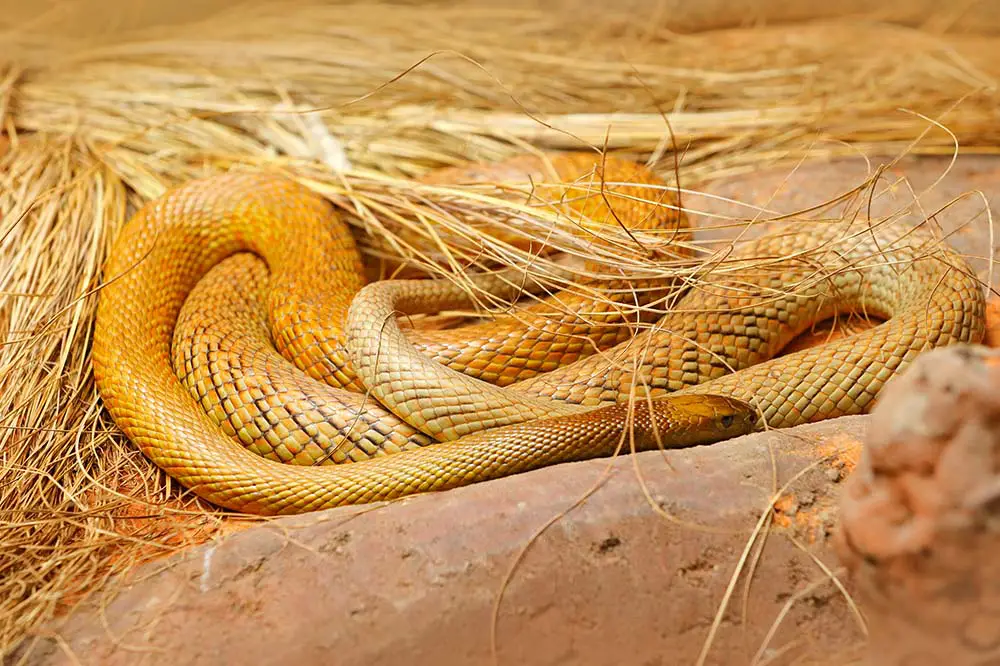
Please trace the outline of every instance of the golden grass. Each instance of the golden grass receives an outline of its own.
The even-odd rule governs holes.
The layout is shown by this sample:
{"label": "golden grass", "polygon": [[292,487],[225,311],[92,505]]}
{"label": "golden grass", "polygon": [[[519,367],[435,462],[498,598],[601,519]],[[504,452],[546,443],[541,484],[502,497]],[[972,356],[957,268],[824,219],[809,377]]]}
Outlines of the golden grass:
{"label": "golden grass", "polygon": [[[796,28],[759,28],[682,36],[646,29],[641,16],[606,23],[570,22],[536,9],[505,10],[300,4],[280,4],[156,32],[138,33],[116,44],[99,47],[45,39],[44,23],[2,36],[5,53],[20,55],[0,68],[0,113],[9,142],[0,171],[0,560],[0,656],[35,628],[138,560],[166,553],[230,528],[218,512],[183,493],[126,442],[99,408],[88,355],[101,264],[130,211],[171,184],[235,165],[280,165],[348,210],[363,239],[393,223],[472,234],[469,221],[499,215],[518,219],[537,232],[556,230],[551,242],[581,256],[596,251],[553,212],[504,202],[489,188],[418,187],[409,179],[431,168],[470,159],[499,159],[528,149],[605,148],[648,161],[671,180],[677,160],[685,189],[700,187],[717,178],[814,156],[951,153],[956,139],[965,151],[995,152],[998,143],[996,38],[968,36],[956,38],[874,23],[833,21]],[[654,274],[695,274],[699,261],[649,260],[647,249],[664,240],[648,233],[639,248],[611,232],[607,262]],[[484,255],[501,263],[525,259],[504,243],[487,243]],[[551,264],[539,263],[554,286],[575,285]],[[910,145],[929,125],[923,116],[942,121],[955,136],[935,129]],[[419,260],[418,249],[398,246],[395,251]]]}
{"label": "golden grass", "polygon": [[[556,149],[608,144],[610,148],[659,158],[669,149],[664,113],[681,147],[688,185],[768,161],[795,161],[804,153],[835,154],[862,148],[869,154],[898,153],[926,124],[903,108],[940,119],[955,133],[964,149],[994,150],[997,137],[995,40],[972,36],[950,39],[890,25],[829,22],[790,31],[783,28],[726,31],[688,37],[635,39],[619,26],[565,21],[539,10],[383,9],[370,3],[236,12],[167,33],[144,34],[112,46],[41,51],[29,32],[7,47],[43,64],[16,83],[16,125],[24,130],[80,134],[104,151],[103,159],[144,195],[152,195],[150,180],[168,181],[204,170],[206,155],[322,157],[322,150],[307,118],[289,113],[292,108],[315,109],[352,164],[407,175],[467,158],[495,159],[518,151],[521,140]],[[951,151],[951,139],[940,133],[921,144],[919,152]],[[947,112],[960,99],[962,109]]]}

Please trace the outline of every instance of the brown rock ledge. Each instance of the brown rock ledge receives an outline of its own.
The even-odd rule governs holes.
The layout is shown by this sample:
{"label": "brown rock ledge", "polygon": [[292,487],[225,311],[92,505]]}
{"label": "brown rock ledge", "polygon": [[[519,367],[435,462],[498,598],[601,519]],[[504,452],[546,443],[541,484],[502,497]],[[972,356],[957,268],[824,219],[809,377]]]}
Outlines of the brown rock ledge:
{"label": "brown rock ledge", "polygon": [[[749,663],[786,604],[792,605],[763,652],[766,663],[777,664],[808,655],[828,654],[863,638],[844,598],[812,558],[836,569],[829,539],[841,480],[853,467],[868,416],[851,418],[736,439],[717,445],[666,453],[655,452],[558,466],[492,482],[376,507],[353,507],[282,519],[249,529],[142,568],[128,587],[106,602],[102,613],[93,602],[20,648],[29,664],[299,664],[656,664],[695,663],[742,554],[763,514],[771,520],[762,554],[748,558],[754,570],[749,590],[743,575],[735,587],[706,664]],[[497,663],[491,657],[491,617],[505,577],[529,542],[549,521],[555,521],[526,549],[502,597],[497,628]],[[774,490],[792,482],[773,510],[767,509]],[[575,509],[569,510],[604,477],[604,483]],[[646,499],[639,476],[656,502]]]}

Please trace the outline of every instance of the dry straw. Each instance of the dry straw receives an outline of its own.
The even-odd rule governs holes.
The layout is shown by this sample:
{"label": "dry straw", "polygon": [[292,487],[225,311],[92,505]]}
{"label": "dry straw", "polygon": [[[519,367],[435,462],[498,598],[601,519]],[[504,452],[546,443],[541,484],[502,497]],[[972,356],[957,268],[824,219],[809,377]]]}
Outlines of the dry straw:
{"label": "dry straw", "polygon": [[[796,28],[755,28],[681,37],[622,16],[613,23],[575,22],[545,11],[324,5],[262,8],[96,46],[46,39],[44,23],[1,36],[5,53],[20,55],[0,68],[0,112],[7,137],[0,179],[0,654],[59,612],[134,562],[166,553],[233,527],[233,523],[179,490],[126,442],[99,408],[88,356],[101,263],[131,210],[173,183],[236,165],[278,165],[348,209],[362,238],[404,227],[477,236],[475,221],[498,217],[549,231],[553,244],[580,255],[604,252],[607,265],[626,265],[650,275],[694,275],[712,246],[694,245],[695,260],[687,262],[648,253],[665,239],[647,233],[636,246],[622,233],[610,232],[603,251],[582,240],[574,221],[560,219],[549,209],[505,202],[493,188],[416,187],[410,179],[432,168],[469,159],[497,159],[526,150],[604,148],[650,162],[672,183],[677,168],[685,189],[765,165],[791,164],[805,157],[847,154],[951,153],[956,138],[965,150],[996,151],[998,127],[996,39],[970,36],[959,39],[882,24],[833,21]],[[489,258],[503,264],[526,259],[508,244],[493,242],[476,257],[457,247],[450,255],[458,263]],[[556,287],[577,285],[551,262],[537,260],[538,270]],[[955,136],[935,128],[911,145],[930,125],[926,117],[942,121]],[[420,261],[419,248],[396,244],[394,251]]]}

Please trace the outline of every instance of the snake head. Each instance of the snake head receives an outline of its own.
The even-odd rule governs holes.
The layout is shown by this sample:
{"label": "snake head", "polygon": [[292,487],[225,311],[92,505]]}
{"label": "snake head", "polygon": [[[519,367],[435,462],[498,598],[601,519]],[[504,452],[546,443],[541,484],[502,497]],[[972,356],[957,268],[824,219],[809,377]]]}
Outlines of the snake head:
{"label": "snake head", "polygon": [[746,402],[722,395],[706,394],[687,394],[683,395],[669,395],[652,401],[653,422],[664,447],[671,448],[708,444],[751,433],[757,429],[759,414],[753,406]]}

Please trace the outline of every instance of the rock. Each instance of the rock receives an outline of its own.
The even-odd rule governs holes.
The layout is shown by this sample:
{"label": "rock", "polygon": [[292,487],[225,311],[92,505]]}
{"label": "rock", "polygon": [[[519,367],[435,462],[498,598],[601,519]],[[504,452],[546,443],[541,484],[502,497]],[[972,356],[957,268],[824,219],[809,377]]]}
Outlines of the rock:
{"label": "rock", "polygon": [[[860,209],[855,217],[860,229],[869,217],[876,222],[890,216],[899,217],[912,224],[923,223],[932,215],[930,223],[948,243],[964,254],[979,277],[1000,288],[1000,271],[990,268],[990,259],[998,261],[997,242],[992,237],[987,211],[992,210],[994,220],[1000,212],[1000,161],[990,156],[961,155],[952,166],[950,157],[906,157],[882,174],[874,196],[869,202],[868,191],[851,205],[843,204],[819,213],[801,214],[797,217],[833,216]],[[874,158],[868,163],[860,157],[817,160],[788,167],[757,171],[750,175],[726,179],[684,194],[683,204],[695,212],[691,217],[692,225],[701,229],[699,236],[703,239],[730,238],[736,232],[731,221],[717,216],[746,221],[757,219],[749,233],[755,236],[775,227],[758,220],[779,214],[790,215],[815,208],[858,187],[878,167],[889,162],[888,158]]]}
{"label": "rock", "polygon": [[1000,550],[1000,352],[977,346],[957,346],[926,353],[907,372],[888,383],[873,413],[861,462],[845,485],[840,527],[836,535],[837,550],[850,575],[869,618],[871,635],[868,657],[878,666],[950,664],[961,666],[1000,661],[1000,565],[995,554]]}
{"label": "rock", "polygon": [[1000,347],[1000,297],[994,297],[987,299],[987,307],[986,311],[987,323],[986,335],[984,340],[984,344],[989,347],[996,348]]}
{"label": "rock", "polygon": [[[133,664],[140,650],[147,665],[240,663],[273,664],[491,664],[491,617],[500,592],[496,642],[500,664],[623,664],[695,663],[740,557],[763,514],[774,521],[759,557],[752,556],[753,576],[748,590],[744,574],[735,588],[707,664],[748,663],[786,602],[796,601],[768,646],[792,657],[860,641],[861,635],[845,601],[811,557],[835,566],[828,539],[835,513],[838,486],[829,482],[829,471],[853,467],[867,417],[853,418],[745,437],[714,446],[574,463],[387,505],[346,508],[272,521],[138,569],[130,584],[99,613],[91,603],[50,629],[59,639],[45,638],[30,651],[29,664],[70,664],[61,642],[84,664]],[[771,492],[790,482],[779,505],[796,504],[793,513],[768,510]]]}

